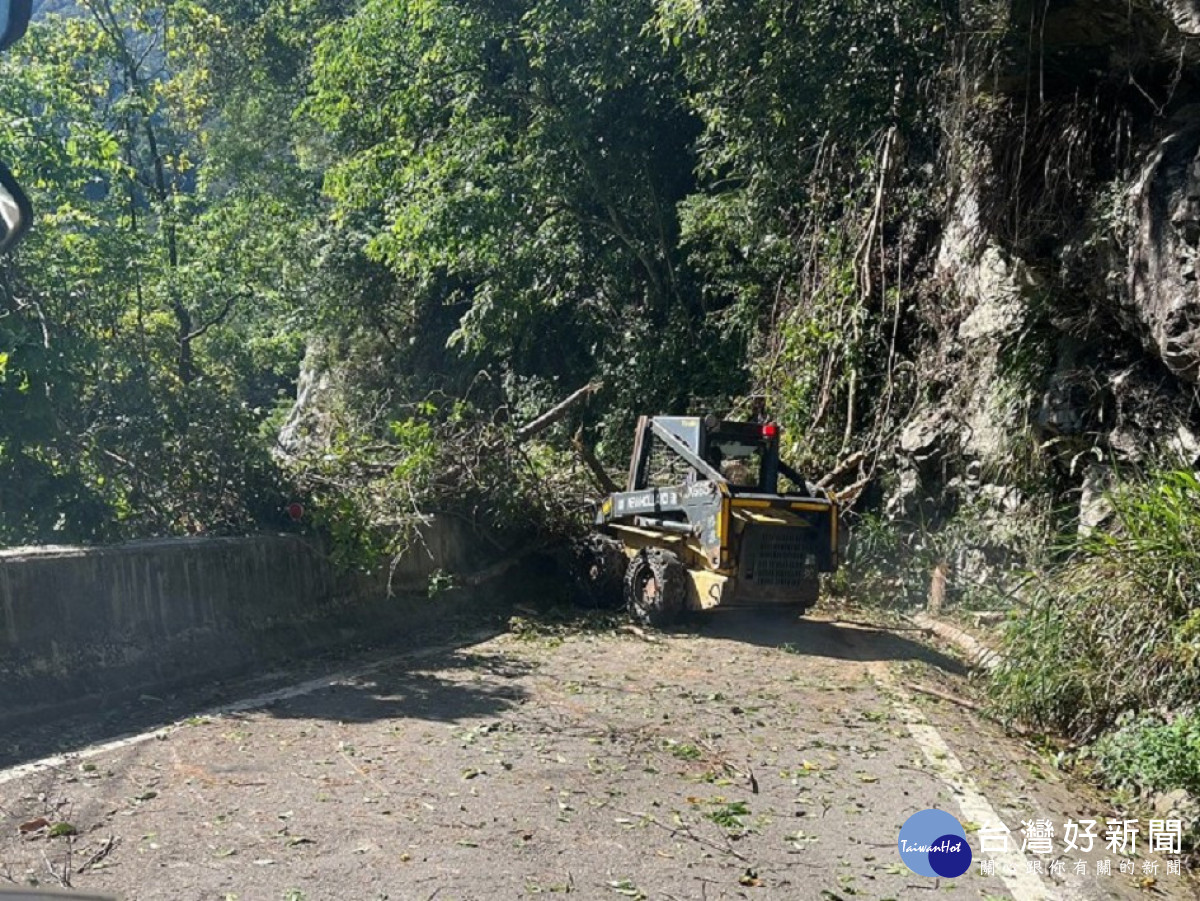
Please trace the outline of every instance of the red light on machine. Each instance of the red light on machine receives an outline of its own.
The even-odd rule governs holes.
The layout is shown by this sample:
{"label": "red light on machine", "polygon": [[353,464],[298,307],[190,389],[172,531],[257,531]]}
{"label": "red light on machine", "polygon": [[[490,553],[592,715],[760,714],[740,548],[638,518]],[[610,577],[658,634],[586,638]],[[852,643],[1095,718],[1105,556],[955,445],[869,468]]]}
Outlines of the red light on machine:
{"label": "red light on machine", "polygon": [[298,502],[291,502],[285,509],[288,516],[293,522],[298,522],[303,518],[305,510],[304,506]]}
{"label": "red light on machine", "polygon": [[762,426],[762,435],[764,439],[773,440],[779,436],[779,427],[773,423],[767,423]]}

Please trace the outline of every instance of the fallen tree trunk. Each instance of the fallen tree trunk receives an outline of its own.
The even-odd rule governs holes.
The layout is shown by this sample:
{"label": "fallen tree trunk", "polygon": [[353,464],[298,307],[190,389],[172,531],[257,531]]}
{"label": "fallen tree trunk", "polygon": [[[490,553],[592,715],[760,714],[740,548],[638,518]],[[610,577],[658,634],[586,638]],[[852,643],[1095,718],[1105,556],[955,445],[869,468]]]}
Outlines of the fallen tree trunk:
{"label": "fallen tree trunk", "polygon": [[958,648],[964,655],[970,665],[989,671],[994,670],[1002,664],[1004,659],[1000,653],[982,643],[962,630],[950,624],[937,619],[923,612],[917,612],[910,617],[911,621]]}

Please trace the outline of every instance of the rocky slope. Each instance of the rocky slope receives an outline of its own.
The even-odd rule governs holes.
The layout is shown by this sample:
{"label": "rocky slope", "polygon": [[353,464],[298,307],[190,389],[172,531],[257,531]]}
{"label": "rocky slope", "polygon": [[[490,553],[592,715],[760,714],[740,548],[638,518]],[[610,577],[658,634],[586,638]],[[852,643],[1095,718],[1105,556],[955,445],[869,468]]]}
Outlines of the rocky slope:
{"label": "rocky slope", "polygon": [[990,543],[1005,544],[1017,511],[1052,507],[1047,494],[1075,495],[1084,529],[1103,520],[1102,488],[1122,464],[1195,466],[1200,459],[1196,388],[1200,380],[1200,296],[1196,253],[1200,238],[1200,2],[1096,2],[973,4],[958,54],[958,95],[943,119],[948,147],[941,166],[950,189],[934,275],[935,302],[920,312],[928,342],[917,357],[923,396],[899,439],[900,479],[889,504],[893,515],[916,516],[923,502],[943,509],[975,504],[998,531]]}

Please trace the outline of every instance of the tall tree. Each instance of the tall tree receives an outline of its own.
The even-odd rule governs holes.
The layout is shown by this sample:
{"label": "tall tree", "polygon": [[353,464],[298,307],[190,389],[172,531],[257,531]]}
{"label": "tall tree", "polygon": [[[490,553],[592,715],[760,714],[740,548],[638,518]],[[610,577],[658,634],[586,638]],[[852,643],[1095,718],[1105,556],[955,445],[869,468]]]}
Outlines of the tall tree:
{"label": "tall tree", "polygon": [[[24,518],[0,539],[32,540],[50,531],[80,538],[238,527],[254,519],[246,504],[270,485],[269,465],[256,437],[256,415],[241,395],[256,363],[233,336],[232,325],[252,319],[259,286],[239,263],[236,242],[223,220],[223,194],[205,178],[209,140],[221,106],[208,75],[209,37],[221,24],[198,3],[149,4],[123,0],[87,0],[81,14],[49,17],[33,30],[20,55],[6,57],[0,107],[21,126],[6,133],[10,158],[20,162],[39,209],[38,226],[7,271],[8,357],[21,387],[0,402],[37,397],[43,428],[19,427],[4,445],[11,464],[0,469],[29,498],[6,509],[44,511],[36,523]],[[29,478],[30,460],[44,477]]]}
{"label": "tall tree", "polygon": [[[532,0],[368,0],[354,17],[328,32],[317,51],[309,112],[329,135],[327,187],[343,217],[373,222],[368,251],[387,265],[409,299],[400,326],[424,341],[448,342],[472,367],[493,366],[521,378],[579,380],[605,375],[616,407],[633,411],[684,406],[690,394],[714,393],[718,378],[727,385],[738,364],[708,319],[709,308],[690,267],[679,251],[677,205],[694,187],[692,146],[700,125],[684,104],[678,59],[646,28],[654,9],[646,0],[603,2]],[[436,309],[453,309],[450,327]]]}
{"label": "tall tree", "polygon": [[699,189],[683,204],[683,240],[711,291],[736,300],[737,317],[760,335],[755,381],[801,443],[792,452],[808,451],[822,458],[857,440],[876,443],[890,408],[902,285],[918,249],[913,246],[920,221],[934,213],[938,186],[912,181],[911,174],[936,158],[940,130],[930,98],[938,86],[955,5],[935,0],[814,0],[754,0],[658,0],[658,26],[665,39],[679,48],[691,107],[705,125],[699,141]]}

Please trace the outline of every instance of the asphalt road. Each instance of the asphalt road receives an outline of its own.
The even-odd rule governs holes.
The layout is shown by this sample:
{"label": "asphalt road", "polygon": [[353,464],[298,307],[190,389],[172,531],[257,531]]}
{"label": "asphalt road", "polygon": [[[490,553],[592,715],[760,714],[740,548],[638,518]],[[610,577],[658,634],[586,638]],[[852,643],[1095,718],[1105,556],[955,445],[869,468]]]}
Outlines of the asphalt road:
{"label": "asphalt road", "polygon": [[[963,697],[971,692],[958,661],[912,636],[774,614],[721,611],[667,637],[619,631],[508,634],[342,665],[339,675],[282,674],[267,693],[209,714],[171,712],[176,724],[47,761],[29,759],[55,742],[45,730],[9,738],[8,769],[0,771],[0,888],[36,884],[135,899],[490,899],[562,894],[583,898],[986,899],[1196,897],[1191,880],[1167,872],[1167,855],[1065,854],[1060,839],[1066,821],[1116,816],[1103,799],[1065,781],[1050,763],[971,710],[918,692],[919,687]],[[938,807],[962,821],[976,860],[962,878],[936,880],[910,872],[896,851],[899,829],[912,814]],[[1053,854],[1020,854],[1022,820],[1049,819],[1056,828]],[[76,745],[113,737],[121,718],[99,712],[58,739]],[[980,832],[1002,821],[1014,831],[1010,852],[981,854]],[[1107,858],[1114,874],[1098,877],[1095,865]],[[985,859],[995,859],[996,876],[980,873]]]}

